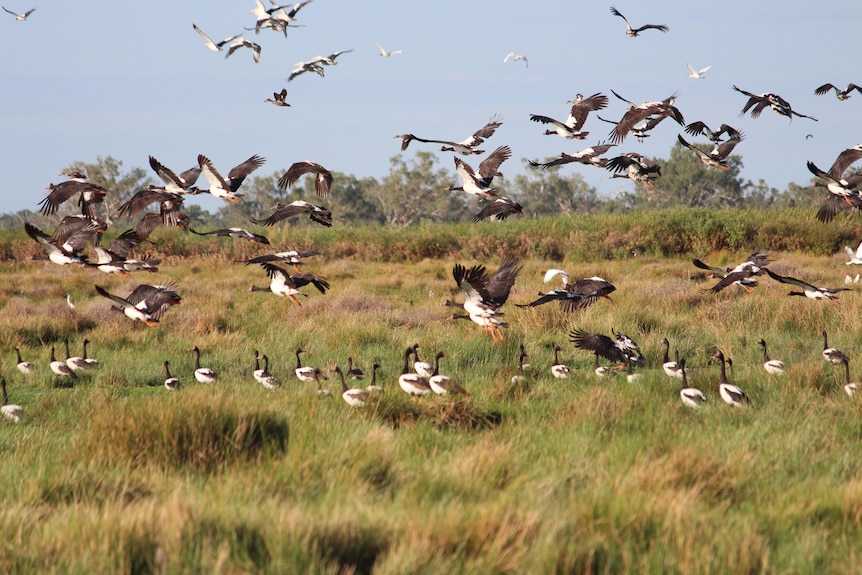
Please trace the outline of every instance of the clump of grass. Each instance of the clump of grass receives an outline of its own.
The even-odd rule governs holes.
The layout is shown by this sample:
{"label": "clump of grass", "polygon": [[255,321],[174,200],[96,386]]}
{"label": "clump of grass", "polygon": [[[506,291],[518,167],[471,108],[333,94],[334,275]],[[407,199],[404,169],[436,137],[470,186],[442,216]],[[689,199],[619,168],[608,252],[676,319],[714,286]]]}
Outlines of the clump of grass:
{"label": "clump of grass", "polygon": [[211,472],[232,463],[286,454],[288,444],[288,422],[284,417],[272,412],[256,412],[232,403],[222,396],[213,396],[204,390],[188,390],[166,397],[162,395],[142,399],[99,402],[73,456],[92,457],[107,462],[135,467],[152,465],[163,468],[181,468],[199,472]]}

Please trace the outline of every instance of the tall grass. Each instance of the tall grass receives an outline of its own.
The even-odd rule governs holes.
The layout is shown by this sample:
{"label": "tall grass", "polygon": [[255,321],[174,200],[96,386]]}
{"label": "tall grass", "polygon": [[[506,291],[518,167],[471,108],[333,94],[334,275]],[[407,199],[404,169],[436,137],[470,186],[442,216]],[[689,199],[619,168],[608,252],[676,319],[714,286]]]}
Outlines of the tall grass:
{"label": "tall grass", "polygon": [[[736,264],[756,247],[774,249],[775,269],[831,285],[841,284],[846,268],[834,252],[856,232],[848,222],[816,227],[793,213],[670,212],[647,214],[660,231],[631,216],[506,222],[506,226],[421,226],[406,229],[354,228],[272,233],[280,245],[320,250],[305,267],[328,278],[333,288],[324,296],[310,289],[301,307],[247,287],[268,283],[262,269],[234,261],[267,251],[258,246],[165,233],[162,273],[128,280],[31,260],[29,238],[12,239],[3,253],[18,254],[0,264],[0,343],[10,399],[26,408],[23,423],[0,422],[0,571],[7,573],[129,572],[134,573],[720,573],[809,572],[854,573],[859,568],[862,530],[862,406],[843,395],[843,372],[820,359],[822,329],[849,356],[857,380],[862,324],[858,291],[844,292],[835,306],[785,296],[788,288],[764,278],[751,295],[733,287],[715,295],[704,291],[712,283],[689,263],[694,255],[720,266]],[[473,324],[446,320],[453,262],[498,266],[501,249],[521,255],[524,267],[505,309],[510,328],[497,346]],[[649,359],[638,384],[593,375],[593,358],[566,341],[572,327],[609,334],[612,328],[631,334]],[[345,405],[335,378],[321,382],[331,398],[292,376],[298,346],[306,364],[328,369],[352,356],[367,373],[377,360],[382,396],[363,410]],[[94,282],[122,295],[139,282],[175,280],[183,299],[154,329],[133,325],[93,291]],[[408,398],[397,386],[403,349],[418,341],[425,359],[445,349],[447,370],[469,391],[469,398]],[[540,278],[547,267],[564,267],[573,277],[600,275],[618,286],[610,300],[568,315],[555,306],[516,308],[549,288]],[[102,367],[58,389],[47,365],[49,348],[67,337],[78,347],[85,336]],[[688,360],[690,383],[703,389],[710,403],[698,412],[686,408],[660,366],[663,336]],[[707,360],[718,345],[734,360],[728,377],[751,395],[753,408],[733,410],[718,398],[718,367]],[[267,391],[251,377],[254,350],[267,354],[282,387]],[[760,367],[760,337],[789,367],[784,377],[771,377]],[[195,383],[193,344],[203,349],[202,361],[220,375],[217,384]],[[556,381],[549,372],[555,342],[574,375]],[[530,354],[526,384],[512,386],[521,342]],[[14,368],[14,344],[37,366],[37,374],[27,379]],[[174,393],[163,388],[165,358],[184,385]],[[77,309],[65,307],[66,292],[72,293]]]}

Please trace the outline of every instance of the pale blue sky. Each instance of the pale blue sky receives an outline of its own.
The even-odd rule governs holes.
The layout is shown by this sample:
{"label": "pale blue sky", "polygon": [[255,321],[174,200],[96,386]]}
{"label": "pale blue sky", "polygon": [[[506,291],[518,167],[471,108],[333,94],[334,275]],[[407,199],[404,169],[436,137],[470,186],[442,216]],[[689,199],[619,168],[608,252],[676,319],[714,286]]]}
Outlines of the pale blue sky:
{"label": "pale blue sky", "polygon": [[[48,183],[61,181],[60,169],[75,161],[92,162],[110,154],[128,167],[147,167],[148,154],[177,171],[193,166],[199,153],[207,154],[223,172],[255,153],[268,159],[258,174],[270,174],[300,160],[314,160],[333,170],[361,176],[385,176],[401,142],[392,137],[408,131],[425,138],[461,140],[498,113],[506,122],[484,148],[509,144],[514,156],[502,168],[508,177],[523,172],[521,157],[537,159],[578,150],[607,137],[610,126],[590,117],[585,128],[593,133],[583,142],[542,135],[544,126],[528,121],[530,113],[565,118],[568,99],[603,91],[612,100],[601,116],[618,121],[627,107],[610,94],[611,89],[638,103],[679,93],[677,104],[688,122],[730,123],[748,137],[735,150],[744,160],[743,177],[783,189],[788,182],[808,182],[807,159],[826,169],[841,150],[862,142],[862,93],[844,102],[812,93],[821,83],[862,84],[857,31],[862,27],[862,2],[855,0],[813,2],[809,0],[614,2],[634,26],[650,23],[671,26],[667,35],[650,29],[637,38],[627,38],[622,20],[609,14],[611,3],[590,1],[316,0],[302,9],[286,40],[279,32],[244,33],[264,48],[259,65],[245,49],[229,57],[207,50],[191,26],[194,22],[217,41],[254,25],[253,0],[202,0],[127,2],[88,0],[69,2],[2,0],[5,7],[17,12],[38,7],[26,23],[0,12],[2,130],[0,134],[0,160],[6,180],[0,192],[0,213],[37,208]],[[768,110],[758,119],[738,116],[747,98],[731,89],[732,83],[753,93],[774,92],[788,100],[795,109],[820,120],[786,119]],[[630,138],[612,152],[634,151],[666,158],[681,128],[667,120],[643,145]],[[285,83],[294,62],[351,48],[321,77],[307,74]],[[603,194],[612,194],[631,185],[596,168],[568,165],[564,173],[580,173]],[[291,108],[278,108],[262,101],[285,86]],[[687,61],[697,68],[712,65],[705,80],[688,79]],[[527,55],[530,64],[502,61],[510,50]],[[374,42],[404,53],[384,60]],[[439,153],[440,165],[454,172],[451,153]],[[435,147],[413,143],[405,156]],[[204,208],[218,209],[216,200],[205,200]]]}

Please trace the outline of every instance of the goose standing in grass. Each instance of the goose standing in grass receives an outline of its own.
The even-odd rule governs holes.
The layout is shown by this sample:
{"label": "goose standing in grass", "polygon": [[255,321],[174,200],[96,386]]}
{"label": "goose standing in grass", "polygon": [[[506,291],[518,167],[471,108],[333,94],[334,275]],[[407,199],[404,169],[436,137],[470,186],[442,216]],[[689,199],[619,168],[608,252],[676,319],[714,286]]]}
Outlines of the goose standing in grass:
{"label": "goose standing in grass", "polygon": [[625,16],[612,6],[610,10],[613,15],[622,18],[626,25],[626,33],[628,36],[633,38],[639,36],[640,32],[650,29],[656,29],[665,33],[669,30],[669,26],[663,25],[648,24],[637,28],[632,28]]}
{"label": "goose standing in grass", "polygon": [[707,399],[704,393],[699,389],[689,386],[685,369],[685,359],[683,358],[679,361],[679,365],[682,381],[682,386],[680,390],[680,397],[684,405],[696,409],[707,403]]}
{"label": "goose standing in grass", "polygon": [[683,377],[682,368],[679,362],[670,360],[669,351],[670,344],[668,338],[663,338],[662,342],[664,349],[662,364],[663,371],[671,378],[681,379]]}
{"label": "goose standing in grass", "polygon": [[306,349],[300,347],[295,351],[296,361],[295,374],[298,379],[303,382],[311,382],[316,380],[316,375],[320,369],[309,366],[303,366],[301,361],[300,354],[306,352]]}
{"label": "goose standing in grass", "polygon": [[[269,389],[275,389],[279,385],[276,377],[269,372],[269,362],[267,354],[260,356],[256,351],[254,378],[266,388]],[[259,366],[259,359],[263,359],[264,363],[262,370]]]}
{"label": "goose standing in grass", "polygon": [[430,362],[422,361],[418,353],[418,349],[420,349],[420,345],[416,342],[412,347],[412,351],[415,360],[413,366],[414,372],[424,378],[430,378],[434,370]]}
{"label": "goose standing in grass", "polygon": [[265,163],[265,159],[257,155],[253,155],[247,160],[231,169],[226,180],[222,177],[208,158],[202,154],[197,156],[201,172],[211,185],[208,191],[197,190],[196,193],[209,193],[218,199],[224,199],[233,203],[239,203],[241,195],[236,192],[247,177]]}
{"label": "goose standing in grass", "polygon": [[564,379],[569,377],[570,371],[569,367],[563,363],[559,361],[558,353],[563,350],[556,344],[553,349],[554,349],[554,363],[551,367],[550,370],[553,376],[558,379]]}
{"label": "goose standing in grass", "polygon": [[[845,370],[845,380],[844,389],[846,394],[851,397],[855,397],[857,395],[859,384],[851,381],[849,366],[849,359],[845,357],[842,359],[841,363],[843,363]],[[5,395],[5,389],[4,391],[4,397]]]}
{"label": "goose standing in grass", "polygon": [[20,350],[20,346],[16,345],[15,348],[17,359],[17,368],[22,374],[26,375],[30,375],[34,372],[35,368],[34,364],[28,361],[23,360],[21,354]]}
{"label": "goose standing in grass", "polygon": [[431,389],[427,379],[420,375],[409,371],[409,361],[410,355],[414,353],[413,346],[406,348],[404,355],[403,366],[402,372],[398,379],[399,387],[406,393],[411,396],[423,396],[431,393]]}
{"label": "goose standing in grass", "polygon": [[348,357],[348,364],[347,379],[353,379],[360,380],[365,378],[365,373],[359,368],[353,366],[353,357]]}
{"label": "goose standing in grass", "polygon": [[336,365],[330,369],[330,371],[336,373],[340,380],[342,397],[347,404],[352,407],[362,407],[366,406],[370,399],[370,393],[366,390],[358,388],[348,388],[342,371],[338,365]]}
{"label": "goose standing in grass", "polygon": [[8,397],[5,378],[0,378],[0,389],[2,389],[2,406],[0,406],[0,413],[7,419],[14,422],[19,422],[22,417],[23,417],[24,411],[22,406],[15,404],[10,404]]}
{"label": "goose standing in grass", "polygon": [[166,377],[164,381],[164,385],[167,389],[172,391],[180,389],[181,385],[180,380],[176,377],[171,374],[169,368],[169,360],[164,360],[164,366]]}
{"label": "goose standing in grass", "polygon": [[75,372],[88,369],[91,367],[82,357],[76,356],[71,356],[70,351],[68,338],[64,338],[65,354],[65,363],[71,370]]}
{"label": "goose standing in grass", "polygon": [[850,98],[852,92],[855,90],[862,94],[862,87],[859,86],[853,83],[849,83],[844,91],[831,83],[826,83],[814,90],[815,95],[826,95],[829,91],[834,90],[837,98],[840,101],[844,101]]}
{"label": "goose standing in grass", "polygon": [[633,364],[630,360],[627,365],[627,383],[633,383],[642,378],[642,374],[633,372]]}
{"label": "goose standing in grass", "polygon": [[441,351],[436,354],[434,369],[431,376],[427,379],[431,389],[435,394],[444,396],[447,395],[469,395],[463,387],[450,377],[439,373],[439,363],[440,359],[446,357],[445,352]]}
{"label": "goose standing in grass", "polygon": [[74,371],[63,361],[57,360],[55,356],[55,347],[51,345],[50,362],[50,367],[52,372],[57,375],[63,377],[70,377],[74,379],[78,377]]}
{"label": "goose standing in grass", "polygon": [[833,305],[838,298],[837,293],[843,291],[849,291],[849,288],[834,288],[818,287],[798,279],[787,276],[781,276],[768,269],[766,269],[768,275],[773,279],[779,282],[794,285],[803,289],[800,291],[790,291],[787,295],[794,296],[803,296],[816,301],[823,300]]}
{"label": "goose standing in grass", "polygon": [[744,391],[736,385],[732,384],[727,380],[725,364],[726,360],[722,351],[719,349],[713,357],[720,362],[720,368],[719,391],[721,398],[728,404],[734,407],[745,405],[750,405],[751,401]]}
{"label": "goose standing in grass", "polygon": [[828,341],[828,335],[826,330],[822,331],[823,341],[823,349],[821,354],[825,361],[836,365],[841,363],[845,360],[849,360],[847,355],[839,349],[829,346]]}
{"label": "goose standing in grass", "polygon": [[768,354],[766,342],[762,338],[757,342],[762,348],[762,364],[766,372],[772,375],[783,375],[785,372],[785,365],[782,361],[770,358]]}
{"label": "goose standing in grass", "polygon": [[849,246],[845,246],[844,249],[850,261],[844,263],[847,265],[862,265],[862,241],[858,246],[855,251],[851,248]]}
{"label": "goose standing in grass", "polygon": [[372,366],[372,376],[371,383],[366,388],[367,391],[372,392],[382,392],[383,388],[377,384],[377,370],[381,367],[376,361]]}
{"label": "goose standing in grass", "polygon": [[520,343],[519,350],[518,370],[521,372],[530,371],[532,366],[529,363],[525,363],[525,361],[529,356],[525,349],[524,345]]}
{"label": "goose standing in grass", "polygon": [[217,375],[211,368],[205,367],[201,367],[200,360],[201,351],[197,345],[189,350],[195,353],[195,367],[194,376],[197,381],[201,383],[214,383],[217,379]]}

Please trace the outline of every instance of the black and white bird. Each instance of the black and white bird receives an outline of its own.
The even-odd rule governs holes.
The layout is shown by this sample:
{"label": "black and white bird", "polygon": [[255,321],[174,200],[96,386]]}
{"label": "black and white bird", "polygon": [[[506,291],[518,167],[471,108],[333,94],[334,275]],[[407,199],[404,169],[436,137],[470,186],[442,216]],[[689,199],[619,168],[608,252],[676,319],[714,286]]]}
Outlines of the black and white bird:
{"label": "black and white bird", "polygon": [[293,163],[285,173],[279,178],[277,186],[279,190],[284,191],[292,187],[295,182],[304,175],[309,174],[314,174],[315,178],[315,191],[318,198],[327,199],[330,197],[330,190],[333,178],[332,173],[320,164],[307,160]]}
{"label": "black and white bird", "polygon": [[248,176],[265,163],[265,159],[257,155],[253,155],[247,160],[231,169],[226,180],[222,177],[208,158],[203,155],[198,155],[198,162],[202,173],[211,185],[208,191],[197,190],[197,193],[209,193],[217,198],[224,199],[234,203],[240,203],[240,195],[237,191],[247,176]]}
{"label": "black and white bird", "polygon": [[[500,267],[494,275],[489,277],[484,265],[475,265],[469,268],[457,263],[453,268],[453,277],[456,284],[465,295],[465,302],[461,305],[468,314],[469,319],[484,328],[496,343],[500,343],[504,339],[500,328],[502,324],[499,318],[501,314],[500,309],[508,299],[512,287],[521,269],[518,259],[510,254],[504,256]],[[446,303],[451,306],[451,301]]]}
{"label": "black and white bird", "polygon": [[402,373],[398,379],[399,387],[407,394],[414,397],[427,395],[432,392],[430,386],[426,378],[409,370],[409,356],[415,352],[412,346],[405,349]]}
{"label": "black and white bird", "polygon": [[679,363],[679,373],[681,374],[682,384],[680,391],[680,397],[683,404],[689,407],[696,409],[707,403],[707,399],[704,393],[699,389],[689,386],[687,378],[687,374],[685,368],[685,358],[682,358]]}
{"label": "black and white bird", "polygon": [[722,351],[718,350],[712,358],[720,362],[719,393],[722,399],[728,404],[733,407],[746,405],[750,405],[751,401],[747,394],[739,387],[729,382],[726,373],[726,359]]}
{"label": "black and white bird", "polygon": [[76,372],[93,368],[94,366],[89,364],[83,357],[77,356],[72,356],[70,353],[69,343],[68,338],[64,338],[65,360],[66,365],[71,369]]}
{"label": "black and white bird", "polygon": [[639,348],[629,336],[612,330],[614,338],[601,334],[588,332],[578,328],[570,330],[569,339],[577,348],[589,351],[598,357],[602,357],[614,363],[626,365],[630,363],[643,365],[645,361]]}
{"label": "black and white bird", "polygon": [[672,379],[676,379],[683,378],[682,366],[681,362],[677,361],[671,360],[669,356],[669,352],[670,344],[668,338],[663,338],[662,342],[664,349],[662,363],[662,368],[666,375]]}
{"label": "black and white bird", "polygon": [[822,333],[824,343],[821,354],[825,361],[834,364],[839,364],[846,359],[849,357],[842,351],[836,348],[829,346],[828,339],[828,335],[826,329]]}
{"label": "black and white bird", "polygon": [[78,194],[77,204],[81,208],[80,213],[91,219],[97,219],[96,208],[102,204],[108,191],[103,187],[90,181],[84,174],[74,171],[65,173],[69,179],[58,184],[50,183],[46,188],[50,193],[39,202],[40,212],[44,215],[53,215],[62,204]]}
{"label": "black and white bird", "polygon": [[848,396],[852,398],[856,396],[858,392],[859,388],[859,384],[851,381],[849,366],[849,361],[846,357],[842,360],[845,370],[845,383],[843,387],[845,392]]}
{"label": "black and white bird", "polygon": [[36,9],[35,7],[28,10],[21,14],[16,13],[4,7],[3,8],[4,11],[12,15],[19,21],[23,22],[27,20],[28,18]]}
{"label": "black and white bird", "polygon": [[567,139],[575,139],[584,140],[590,133],[586,131],[581,131],[590,112],[604,109],[608,104],[608,97],[600,93],[596,93],[586,98],[579,93],[574,100],[568,101],[572,106],[566,120],[561,122],[550,117],[542,115],[531,114],[529,120],[545,124],[553,124],[554,130],[545,130],[544,135],[551,135],[555,134]]}
{"label": "black and white bird", "polygon": [[217,381],[217,375],[214,370],[208,367],[202,367],[200,361],[201,349],[196,345],[189,350],[195,354],[195,365],[194,376],[197,381],[201,383],[212,383]]}
{"label": "black and white bird", "polygon": [[[137,191],[117,209],[116,215],[118,218],[129,219],[136,218],[153,203],[159,203],[159,211],[160,221],[153,219],[152,224],[163,225],[167,227],[180,227],[180,223],[183,218],[182,208],[184,203],[184,197],[177,193],[168,191],[164,188],[153,186],[148,186]],[[151,233],[150,222],[143,223],[143,219],[135,228],[139,239],[144,239]],[[148,231],[144,232],[145,227]]]}
{"label": "black and white bird", "polygon": [[[253,378],[267,389],[276,389],[280,385],[277,379],[273,374],[269,372],[269,360],[267,355],[259,355],[257,351],[255,353],[255,369],[253,373]],[[259,362],[262,358],[264,362],[264,368],[259,368]]]}
{"label": "black and white bird", "polygon": [[834,90],[838,100],[843,101],[849,99],[853,91],[855,90],[862,94],[862,87],[859,86],[853,83],[849,83],[846,88],[842,90],[838,87],[830,83],[826,83],[815,89],[815,95],[826,95],[829,91]]}
{"label": "black and white bird", "polygon": [[32,362],[23,359],[20,350],[20,346],[16,345],[15,348],[17,360],[16,364],[17,368],[22,374],[26,375],[30,375],[35,372],[35,367]]}
{"label": "black and white bird", "polygon": [[842,287],[838,288],[817,287],[801,280],[788,276],[782,276],[775,273],[768,269],[766,269],[767,274],[773,279],[779,282],[796,286],[803,289],[800,291],[790,291],[787,295],[796,296],[804,296],[810,299],[817,300],[823,300],[833,304],[838,298],[838,293],[842,291],[850,291],[849,288]]}
{"label": "black and white bird", "polygon": [[268,291],[280,297],[285,297],[298,306],[302,306],[295,296],[300,295],[307,296],[298,289],[309,284],[313,285],[320,293],[325,294],[330,285],[325,278],[312,274],[296,274],[292,276],[284,269],[268,262],[264,262],[260,264],[271,280],[269,287],[252,286],[249,291]]}
{"label": "black and white bird", "polygon": [[554,345],[553,349],[554,353],[554,363],[551,365],[550,370],[553,376],[558,379],[565,379],[569,377],[570,373],[570,368],[559,360],[558,354],[563,349],[558,345]]}
{"label": "black and white bird", "polygon": [[481,210],[473,217],[473,222],[478,222],[487,219],[491,221],[502,221],[513,215],[522,215],[523,206],[519,203],[507,197],[500,196],[488,201],[484,203]]}
{"label": "black and white bird", "polygon": [[484,151],[476,148],[487,139],[491,137],[502,124],[502,119],[498,116],[493,116],[484,126],[462,141],[458,142],[442,140],[424,139],[409,133],[394,136],[402,140],[401,151],[405,151],[412,140],[425,143],[437,143],[442,144],[439,151],[452,151],[464,155],[478,155],[484,153]]}
{"label": "black and white bird", "polygon": [[737,132],[736,134],[720,144],[714,146],[711,151],[707,152],[692,144],[685,140],[682,135],[678,135],[678,140],[680,144],[693,151],[701,162],[707,166],[714,167],[724,170],[730,170],[731,166],[727,161],[727,159],[737,144],[742,141],[743,137],[741,133]]}
{"label": "black and white bird", "polygon": [[272,98],[268,98],[264,101],[267,103],[271,103],[276,106],[283,107],[289,107],[292,105],[286,102],[287,90],[288,89],[284,88],[279,92],[274,92]]}
{"label": "black and white bird", "polygon": [[794,111],[786,100],[775,94],[769,93],[764,93],[757,95],[739,88],[733,84],[733,89],[749,97],[741,113],[742,116],[751,109],[751,118],[756,118],[760,116],[761,112],[768,107],[780,115],[786,116],[792,120],[793,115],[817,121],[817,119]]}
{"label": "black and white bird", "polygon": [[341,386],[341,393],[342,397],[347,404],[352,407],[363,407],[367,405],[371,398],[370,392],[364,389],[358,388],[348,388],[341,368],[337,364],[330,369],[330,371],[338,375]]}
{"label": "black and white bird", "polygon": [[166,378],[164,381],[164,385],[168,390],[173,391],[180,389],[181,383],[178,378],[171,374],[169,367],[169,361],[165,360],[163,365],[164,367]]}
{"label": "black and white bird", "polygon": [[287,78],[287,81],[290,82],[298,76],[307,72],[313,72],[317,74],[321,77],[325,77],[325,71],[322,65],[314,62],[303,62],[305,61],[294,64],[294,69]]}
{"label": "black and white bird", "polygon": [[656,29],[665,33],[669,30],[669,27],[665,25],[661,25],[649,24],[641,26],[637,28],[632,28],[625,16],[618,11],[615,7],[611,7],[610,10],[613,15],[622,18],[626,25],[626,34],[630,37],[636,37],[643,31],[650,29]]}
{"label": "black and white bird", "polygon": [[49,365],[50,369],[54,374],[63,378],[67,378],[77,379],[78,377],[74,371],[63,361],[56,358],[55,353],[55,347],[51,346]]}
{"label": "black and white bird", "polygon": [[613,158],[609,159],[606,165],[606,169],[612,172],[611,178],[626,178],[643,185],[650,189],[655,189],[654,180],[661,176],[661,166],[652,160],[638,153],[632,152],[627,152]]}
{"label": "black and white bird", "polygon": [[726,134],[730,138],[737,137],[741,141],[744,137],[743,133],[725,123],[721,124],[718,130],[712,130],[702,121],[696,121],[686,125],[684,131],[688,134],[694,136],[704,135],[717,146],[725,141],[721,137]]}
{"label": "black and white bird", "polygon": [[519,61],[523,61],[525,63],[525,67],[529,68],[529,65],[527,57],[521,54],[514,52],[510,52],[504,57],[503,63],[507,63],[510,59],[515,62]]}
{"label": "black and white bird", "polygon": [[23,407],[17,404],[10,404],[7,391],[7,386],[5,378],[0,377],[0,390],[2,390],[2,405],[0,405],[0,414],[6,419],[15,422],[19,422],[24,415],[24,411]]}
{"label": "black and white bird", "polygon": [[303,382],[308,382],[315,381],[316,373],[320,369],[310,366],[303,366],[300,355],[307,352],[304,348],[300,347],[295,351],[296,365],[294,372],[297,378],[298,379]]}
{"label": "black and white bird", "polygon": [[839,213],[853,209],[862,209],[862,169],[845,177],[845,173],[852,164],[862,159],[862,144],[858,144],[842,151],[827,172],[821,169],[811,161],[807,161],[807,167],[810,172],[822,180],[815,183],[816,187],[825,187],[830,194],[818,210],[817,217],[821,222],[828,223]]}
{"label": "black and white bird", "polygon": [[111,294],[97,284],[95,288],[97,293],[117,303],[120,307],[112,306],[114,310],[122,312],[130,319],[141,322],[150,327],[156,327],[162,317],[172,306],[181,303],[182,299],[174,289],[174,284],[151,285],[147,284],[140,284],[125,298]]}
{"label": "black and white bird", "polygon": [[440,373],[439,368],[440,359],[447,357],[443,351],[439,351],[436,355],[434,369],[431,375],[428,379],[429,386],[436,395],[446,396],[451,395],[469,395],[467,392],[459,383],[449,376]]}
{"label": "black and white bird", "polygon": [[85,264],[88,258],[81,252],[96,234],[103,232],[105,228],[100,226],[95,220],[90,220],[85,226],[71,234],[68,238],[62,241],[57,241],[32,224],[25,222],[24,227],[27,234],[41,245],[51,263],[60,265]]}
{"label": "black and white bird", "polygon": [[575,162],[587,165],[593,165],[602,168],[606,168],[608,159],[598,157],[604,154],[616,144],[599,144],[587,148],[572,154],[562,153],[555,159],[545,163],[541,163],[529,160],[529,164],[534,167],[545,169],[552,167]]}
{"label": "black and white bird", "polygon": [[563,276],[564,288],[552,290],[546,293],[539,292],[539,298],[527,304],[516,304],[520,307],[535,307],[553,301],[558,301],[561,309],[566,312],[571,312],[577,309],[582,309],[590,306],[601,298],[610,299],[610,293],[616,290],[615,286],[603,278],[596,276],[578,279],[569,284],[568,274],[561,270],[551,269],[546,272],[544,282],[550,281],[557,275]]}
{"label": "black and white bird", "polygon": [[397,54],[401,54],[403,50],[396,50],[388,51],[383,48],[379,43],[375,41],[375,44],[380,52],[380,56],[387,58]]}
{"label": "black and white bird", "polygon": [[229,47],[225,56],[225,58],[230,57],[233,53],[242,48],[247,48],[251,49],[254,62],[259,64],[262,49],[260,45],[244,38],[240,38],[240,39],[232,43]]}
{"label": "black and white bird", "polygon": [[783,375],[785,372],[785,364],[780,360],[770,358],[765,340],[761,338],[758,343],[762,348],[762,364],[766,372],[772,375]]}
{"label": "black and white bird", "polygon": [[737,285],[750,293],[752,288],[758,285],[755,277],[763,275],[770,260],[767,252],[755,251],[743,262],[734,267],[721,268],[709,265],[697,258],[691,261],[698,268],[710,271],[721,277],[718,283],[709,290],[715,294],[731,285]]}
{"label": "black and white bird", "polygon": [[332,213],[327,209],[302,200],[297,200],[288,204],[277,203],[272,207],[273,212],[268,218],[262,219],[252,219],[253,222],[265,226],[271,226],[283,220],[295,217],[303,214],[307,214],[311,220],[324,226],[328,227],[332,227]]}
{"label": "black and white bird", "polygon": [[500,192],[491,186],[493,178],[499,174],[499,166],[510,157],[512,153],[509,146],[500,146],[479,164],[478,175],[470,165],[456,156],[453,158],[457,172],[463,184],[457,187],[447,186],[444,191],[462,191],[472,195],[487,197],[496,197]]}
{"label": "black and white bird", "polygon": [[342,54],[348,53],[354,51],[351,49],[346,50],[338,51],[332,53],[327,56],[318,55],[309,60],[309,62],[324,65],[337,65],[336,58]]}
{"label": "black and white bird", "polygon": [[660,101],[649,101],[637,104],[624,98],[613,90],[610,90],[617,98],[629,104],[629,107],[610,134],[611,141],[617,144],[621,143],[629,133],[641,122],[650,119],[663,119],[668,116],[681,125],[685,124],[683,116],[679,109],[675,107],[676,93]]}
{"label": "black and white bird", "polygon": [[245,260],[246,265],[253,264],[258,264],[266,262],[281,262],[291,265],[296,271],[300,271],[299,266],[303,264],[302,259],[318,255],[318,252],[310,251],[287,250],[281,252],[259,256]]}
{"label": "black and white bird", "polygon": [[414,358],[413,369],[414,367],[414,372],[427,379],[432,375],[434,370],[432,365],[428,362],[421,359],[418,351],[420,348],[420,343],[415,343],[411,346]]}
{"label": "black and white bird", "polygon": [[214,42],[209,36],[193,23],[193,29],[204,38],[206,47],[212,51],[217,52],[221,51],[224,45],[229,43],[241,37],[242,34],[232,35],[219,42]]}
{"label": "black and white bird", "polygon": [[855,251],[847,245],[844,248],[846,254],[849,259],[844,265],[862,265],[862,242],[860,242]]}
{"label": "black and white bird", "polygon": [[151,167],[157,174],[164,183],[163,191],[169,192],[175,194],[180,194],[195,193],[196,189],[194,186],[198,179],[201,173],[201,167],[197,165],[189,169],[182,172],[178,175],[162,164],[152,156],[149,156],[149,163]]}
{"label": "black and white bird", "polygon": [[270,244],[269,240],[265,236],[251,232],[242,228],[233,227],[214,230],[206,232],[199,232],[191,228],[188,230],[195,234],[203,236],[212,235],[220,237],[230,237],[236,239],[244,239],[254,243],[269,245]]}

